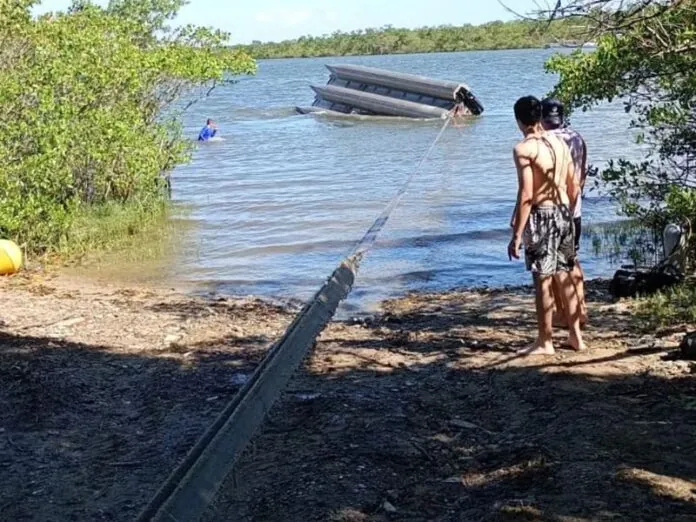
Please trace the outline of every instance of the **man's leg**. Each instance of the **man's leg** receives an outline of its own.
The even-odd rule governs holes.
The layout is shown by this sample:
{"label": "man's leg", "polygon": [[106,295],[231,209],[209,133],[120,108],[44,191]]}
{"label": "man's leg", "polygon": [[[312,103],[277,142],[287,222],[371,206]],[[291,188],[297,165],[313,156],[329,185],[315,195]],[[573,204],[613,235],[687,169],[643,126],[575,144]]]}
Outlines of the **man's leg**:
{"label": "man's leg", "polygon": [[552,291],[554,300],[555,308],[553,316],[553,326],[561,328],[567,327],[568,319],[564,306],[562,294],[562,289],[554,277],[552,280]]}
{"label": "man's leg", "polygon": [[574,349],[578,351],[584,350],[585,346],[582,337],[580,322],[580,305],[578,296],[571,272],[560,271],[554,277],[558,282],[562,289],[565,309],[567,310],[569,319],[569,345]]}
{"label": "man's leg", "polygon": [[520,353],[527,355],[551,355],[555,353],[552,336],[552,327],[554,300],[552,292],[553,277],[549,276],[541,276],[534,274],[537,319],[538,323],[538,336],[536,341],[532,347],[520,351]]}
{"label": "man's leg", "polygon": [[[553,326],[561,328],[569,328],[572,321],[571,315],[565,307],[563,296],[563,291],[557,278],[554,278],[552,289],[554,298],[555,308],[553,319]],[[575,265],[570,275],[571,280],[577,294],[580,308],[580,322],[582,328],[587,322],[588,315],[585,301],[584,288],[584,274],[578,261],[576,261]]]}
{"label": "man's leg", "polygon": [[[574,237],[574,242],[576,257],[575,264],[571,273],[571,276],[578,296],[580,308],[580,322],[582,327],[586,324],[588,316],[585,300],[584,283],[584,273],[577,258],[580,248],[580,242],[582,234],[582,217],[577,217],[573,219]],[[570,327],[570,316],[566,314],[568,324]]]}
{"label": "man's leg", "polygon": [[[576,259],[575,265],[570,275],[578,297],[580,317],[580,323],[581,327],[584,327],[588,320],[588,314],[585,300],[584,281],[584,273],[580,264]],[[570,314],[566,314],[568,321],[569,327],[571,319]]]}

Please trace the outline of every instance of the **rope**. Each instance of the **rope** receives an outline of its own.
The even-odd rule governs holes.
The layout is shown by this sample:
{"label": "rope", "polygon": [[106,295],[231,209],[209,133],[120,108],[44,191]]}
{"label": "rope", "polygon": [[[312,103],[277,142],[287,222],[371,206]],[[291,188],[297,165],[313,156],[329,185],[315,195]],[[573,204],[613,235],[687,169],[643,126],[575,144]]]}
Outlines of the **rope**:
{"label": "rope", "polygon": [[338,306],[351,292],[361,260],[371,247],[409,186],[439,141],[453,118],[449,115],[438,135],[409,176],[348,257],[343,260],[320,289],[295,318],[281,339],[275,343],[261,362],[250,379],[201,437],[183,460],[165,481],[138,518],[138,522],[163,522],[178,521],[195,522],[203,515],[214,500],[221,486],[232,470],[236,461],[313,344],[332,318]]}
{"label": "rope", "polygon": [[408,187],[415,177],[420,171],[423,165],[430,155],[453,119],[450,113],[437,136],[413,170],[385,208],[355,247],[349,258],[353,258],[361,260],[367,252],[374,244],[379,234],[387,222],[391,214],[400,202]]}

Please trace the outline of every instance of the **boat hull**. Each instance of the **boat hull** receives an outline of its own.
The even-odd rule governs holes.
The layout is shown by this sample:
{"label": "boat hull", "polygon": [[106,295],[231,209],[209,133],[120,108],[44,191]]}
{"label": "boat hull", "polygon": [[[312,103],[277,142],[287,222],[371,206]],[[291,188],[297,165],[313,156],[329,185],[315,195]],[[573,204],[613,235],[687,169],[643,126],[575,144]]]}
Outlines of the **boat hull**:
{"label": "boat hull", "polygon": [[332,85],[322,87],[312,86],[312,88],[321,99],[336,104],[353,107],[351,113],[408,117],[415,118],[437,119],[446,117],[448,112],[446,109],[378,95]]}
{"label": "boat hull", "polygon": [[316,94],[312,112],[306,108],[298,108],[298,112],[305,114],[320,111],[354,114],[422,118],[441,118],[456,107],[463,109],[460,114],[480,115],[485,109],[466,84],[450,81],[433,79],[421,76],[355,65],[326,65],[331,74],[327,86],[311,86]]}

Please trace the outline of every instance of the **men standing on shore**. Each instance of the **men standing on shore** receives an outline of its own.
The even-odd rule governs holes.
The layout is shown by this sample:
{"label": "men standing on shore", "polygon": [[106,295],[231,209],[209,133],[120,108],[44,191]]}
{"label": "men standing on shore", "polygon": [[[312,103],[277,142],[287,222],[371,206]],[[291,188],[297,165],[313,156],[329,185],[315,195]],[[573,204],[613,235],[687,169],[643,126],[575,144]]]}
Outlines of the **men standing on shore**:
{"label": "men standing on shore", "polygon": [[[579,248],[582,226],[581,216],[582,212],[582,196],[587,175],[587,144],[580,134],[565,124],[564,117],[564,106],[558,99],[547,98],[542,101],[542,125],[546,131],[556,135],[566,143],[570,151],[575,170],[575,174],[580,187],[580,195],[577,200],[573,216],[575,235],[575,247],[577,252]],[[570,274],[580,302],[580,318],[581,326],[587,322],[587,312],[584,293],[584,274],[577,258],[573,269]],[[570,319],[563,306],[561,296],[562,290],[554,283],[553,288],[557,312],[565,324],[569,324]]]}
{"label": "men standing on shore", "polygon": [[526,96],[515,102],[514,111],[518,125],[525,138],[514,147],[514,159],[518,176],[518,191],[517,204],[513,221],[513,236],[508,247],[508,254],[511,259],[520,257],[520,249],[524,241],[526,265],[533,275],[536,293],[536,305],[538,324],[538,337],[533,346],[522,352],[527,355],[550,355],[555,353],[552,336],[553,309],[554,299],[551,286],[555,282],[560,289],[564,307],[570,320],[568,345],[575,350],[584,350],[580,324],[580,306],[577,293],[570,275],[575,263],[576,255],[573,219],[574,208],[580,195],[580,189],[570,151],[565,142],[556,135],[546,132],[542,125],[542,106],[540,101],[532,96]]}

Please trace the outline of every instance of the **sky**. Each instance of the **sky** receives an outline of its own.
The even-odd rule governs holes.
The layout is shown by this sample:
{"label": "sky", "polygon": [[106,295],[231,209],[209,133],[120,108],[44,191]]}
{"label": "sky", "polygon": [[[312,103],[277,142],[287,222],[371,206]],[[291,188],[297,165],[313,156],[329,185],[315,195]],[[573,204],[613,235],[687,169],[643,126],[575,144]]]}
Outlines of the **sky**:
{"label": "sky", "polygon": [[[495,20],[509,20],[515,17],[497,0],[259,0],[236,2],[232,0],[190,0],[190,4],[182,9],[176,23],[210,26],[230,32],[233,43],[249,43],[254,40],[267,41],[277,41],[307,35],[318,36],[340,30],[344,31],[389,25],[408,28],[446,24],[457,25],[468,23],[477,24]],[[535,0],[502,0],[510,8],[522,14],[535,9]],[[63,10],[71,4],[70,0],[43,0],[36,12]],[[97,0],[97,3],[104,4],[108,0]]]}

